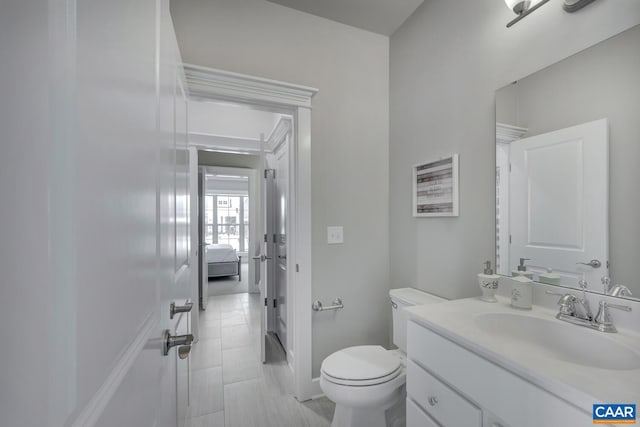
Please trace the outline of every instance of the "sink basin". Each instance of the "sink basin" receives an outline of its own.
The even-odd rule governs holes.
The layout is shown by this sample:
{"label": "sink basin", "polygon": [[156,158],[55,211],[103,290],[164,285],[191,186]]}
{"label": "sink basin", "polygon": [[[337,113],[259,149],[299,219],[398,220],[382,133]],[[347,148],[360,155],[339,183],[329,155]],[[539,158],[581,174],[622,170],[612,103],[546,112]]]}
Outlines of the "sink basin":
{"label": "sink basin", "polygon": [[509,345],[516,345],[520,348],[527,347],[532,347],[532,354],[539,354],[552,358],[589,367],[612,370],[630,370],[640,368],[640,355],[601,332],[551,319],[547,319],[513,313],[485,313],[475,316],[476,325],[484,332],[506,338]]}

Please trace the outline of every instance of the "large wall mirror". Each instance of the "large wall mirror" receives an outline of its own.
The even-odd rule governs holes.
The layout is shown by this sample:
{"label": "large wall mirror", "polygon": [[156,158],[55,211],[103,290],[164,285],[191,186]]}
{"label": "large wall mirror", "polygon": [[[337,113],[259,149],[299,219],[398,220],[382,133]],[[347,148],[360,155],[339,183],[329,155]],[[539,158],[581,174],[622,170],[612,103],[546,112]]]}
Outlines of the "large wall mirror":
{"label": "large wall mirror", "polygon": [[[496,99],[496,273],[509,276],[523,274],[541,282],[575,288],[586,281],[588,290],[628,298],[640,298],[640,123],[640,24],[628,30],[498,90]],[[526,267],[518,269],[521,259]]]}

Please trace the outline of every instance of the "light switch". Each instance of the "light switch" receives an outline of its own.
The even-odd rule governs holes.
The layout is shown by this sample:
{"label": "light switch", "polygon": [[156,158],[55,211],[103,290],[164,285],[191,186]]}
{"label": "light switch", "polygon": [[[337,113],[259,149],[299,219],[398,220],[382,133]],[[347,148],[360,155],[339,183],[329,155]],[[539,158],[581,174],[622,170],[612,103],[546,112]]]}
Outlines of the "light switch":
{"label": "light switch", "polygon": [[327,240],[328,244],[341,244],[344,242],[343,233],[343,227],[341,226],[328,226],[327,229]]}

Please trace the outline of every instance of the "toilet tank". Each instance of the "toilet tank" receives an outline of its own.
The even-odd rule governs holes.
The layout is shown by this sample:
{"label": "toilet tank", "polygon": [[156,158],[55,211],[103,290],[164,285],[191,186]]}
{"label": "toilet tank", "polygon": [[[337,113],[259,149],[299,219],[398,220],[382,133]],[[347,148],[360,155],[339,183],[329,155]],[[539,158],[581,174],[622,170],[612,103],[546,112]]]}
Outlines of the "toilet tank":
{"label": "toilet tank", "polygon": [[447,301],[437,296],[412,288],[399,288],[390,290],[389,294],[391,299],[393,324],[393,343],[402,351],[406,353],[406,343],[408,315],[404,308],[411,306],[437,303]]}

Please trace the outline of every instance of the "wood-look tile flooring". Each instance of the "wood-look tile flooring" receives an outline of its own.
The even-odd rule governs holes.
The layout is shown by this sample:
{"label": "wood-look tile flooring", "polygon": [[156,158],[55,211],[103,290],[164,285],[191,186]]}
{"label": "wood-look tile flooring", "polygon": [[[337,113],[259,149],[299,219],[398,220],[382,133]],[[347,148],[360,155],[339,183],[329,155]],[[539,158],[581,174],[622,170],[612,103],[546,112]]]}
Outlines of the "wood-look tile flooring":
{"label": "wood-look tile flooring", "polygon": [[209,298],[207,310],[200,312],[200,340],[194,347],[191,357],[192,375],[191,416],[186,425],[194,427],[326,427],[330,425],[335,405],[326,398],[299,403],[292,395],[292,374],[286,362],[284,352],[275,338],[269,340],[267,347],[267,364],[262,364],[260,360],[260,319],[261,307],[258,294],[241,293],[229,295],[213,296]]}

